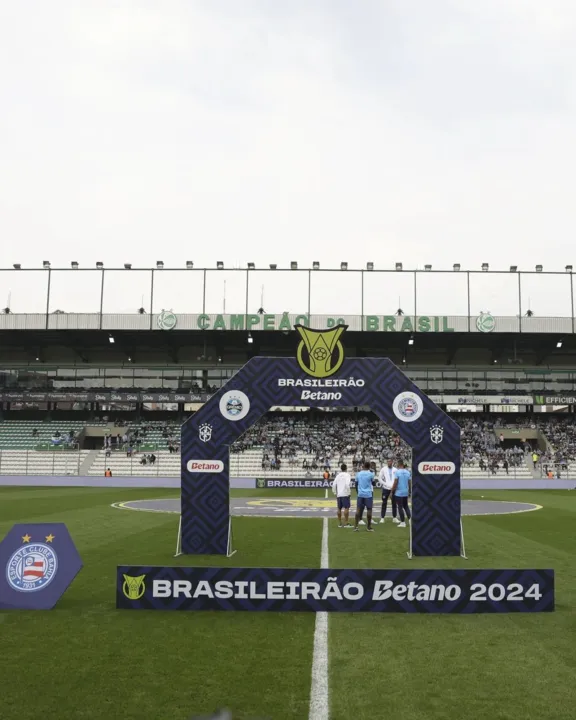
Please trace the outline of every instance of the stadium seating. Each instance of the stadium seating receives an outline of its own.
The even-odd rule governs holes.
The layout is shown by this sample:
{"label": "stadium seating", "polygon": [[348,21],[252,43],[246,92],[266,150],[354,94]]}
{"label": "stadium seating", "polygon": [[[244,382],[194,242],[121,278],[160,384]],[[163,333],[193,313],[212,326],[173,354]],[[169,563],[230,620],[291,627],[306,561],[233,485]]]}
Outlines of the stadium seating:
{"label": "stadium seating", "polygon": [[[60,421],[48,422],[29,420],[14,420],[0,423],[0,450],[9,449],[36,449],[38,445],[50,445],[53,437],[59,432],[62,438],[67,437],[71,429],[77,434],[82,430],[86,423],[81,421]],[[33,435],[36,429],[37,434]]]}
{"label": "stadium seating", "polygon": [[[256,477],[280,479],[293,478],[306,478],[306,471],[302,469],[302,463],[305,457],[311,462],[313,456],[302,453],[297,455],[295,463],[285,461],[278,470],[262,470],[262,449],[253,449],[241,453],[231,454],[231,477]],[[529,466],[524,463],[518,467],[510,467],[507,474],[505,469],[499,466],[494,474],[491,469],[482,469],[476,464],[462,467],[461,478],[466,479],[485,477],[490,478],[532,479],[534,475]],[[312,470],[310,477],[321,477],[322,469]],[[349,468],[352,468],[352,456],[348,455],[343,458]],[[403,456],[409,460],[410,452]],[[336,466],[332,463],[331,470],[335,470]]]}
{"label": "stadium seating", "polygon": [[[100,451],[90,466],[87,475],[92,476],[104,476],[106,469],[110,468],[113,477],[120,476],[159,477],[179,477],[181,469],[181,457],[179,452],[173,453],[163,450],[152,450],[154,451],[137,453],[130,457],[123,451],[113,451],[107,458],[104,451]],[[154,464],[141,464],[142,457],[153,453],[157,457]]]}
{"label": "stadium seating", "polygon": [[[304,414],[289,413],[267,415],[234,444],[231,456],[231,477],[301,478],[322,476],[328,454],[332,473],[343,460],[353,470],[355,455],[357,461],[364,456],[382,465],[388,456],[410,458],[410,449],[388,428],[371,416],[359,415],[354,418],[329,414],[312,420]],[[181,427],[175,422],[162,421],[134,423],[121,430],[130,435],[134,453],[128,458],[125,447],[118,449],[117,438],[113,436],[109,456],[105,450],[79,450],[53,446],[52,439],[58,432],[65,439],[71,431],[77,436],[88,423],[92,427],[115,427],[104,419],[97,421],[54,421],[12,420],[0,422],[0,475],[78,475],[103,476],[108,467],[114,476],[175,477],[180,476],[180,454],[177,447]],[[525,425],[530,423],[541,431],[546,447],[539,450],[540,460],[535,470],[531,458],[532,447],[502,450],[498,442],[498,432],[505,427],[519,427],[518,421],[497,425],[493,420],[467,417],[456,418],[462,425],[463,478],[512,478],[527,479],[544,476],[549,469],[563,477],[576,475],[576,427],[570,418],[521,418]],[[155,463],[141,464],[142,457],[154,453]],[[280,468],[272,468],[269,461],[280,458]],[[508,460],[508,472],[504,466],[504,460]],[[305,459],[310,469],[303,469]]]}
{"label": "stadium seating", "polygon": [[79,475],[83,465],[90,452],[86,450],[76,451],[57,452],[26,450],[8,450],[2,449],[0,453],[0,475],[45,475],[50,476]]}

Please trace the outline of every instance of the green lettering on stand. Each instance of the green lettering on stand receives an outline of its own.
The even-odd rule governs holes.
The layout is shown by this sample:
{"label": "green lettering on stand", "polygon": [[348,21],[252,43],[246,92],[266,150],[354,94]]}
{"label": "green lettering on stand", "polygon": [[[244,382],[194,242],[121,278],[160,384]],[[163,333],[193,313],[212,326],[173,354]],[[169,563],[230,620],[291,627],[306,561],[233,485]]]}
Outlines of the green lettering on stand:
{"label": "green lettering on stand", "polygon": [[422,316],[418,318],[418,332],[426,333],[431,331],[431,326],[430,317],[426,316]]}
{"label": "green lettering on stand", "polygon": [[379,331],[379,317],[370,315],[366,317],[366,331]]}
{"label": "green lettering on stand", "polygon": [[206,314],[202,314],[198,316],[197,324],[199,329],[204,330],[209,329],[210,325],[210,319],[208,315]]}
{"label": "green lettering on stand", "polygon": [[278,328],[281,331],[289,331],[293,328],[291,328],[290,320],[288,314],[289,313],[284,312]]}
{"label": "green lettering on stand", "polygon": [[270,314],[266,314],[268,315],[264,315],[264,330],[274,330],[275,328],[275,316]]}
{"label": "green lettering on stand", "polygon": [[396,332],[396,320],[394,316],[384,316],[383,319],[384,324],[383,331],[388,332],[386,331]]}
{"label": "green lettering on stand", "polygon": [[449,327],[448,322],[448,317],[443,315],[442,320],[443,332],[454,332],[454,328]]}
{"label": "green lettering on stand", "polygon": [[218,314],[214,323],[213,328],[215,330],[227,330],[226,325],[222,314]]}
{"label": "green lettering on stand", "polygon": [[412,321],[411,316],[404,316],[403,323],[402,321],[401,331],[404,332],[413,332],[413,325]]}
{"label": "green lettering on stand", "polygon": [[244,330],[244,315],[230,315],[230,330]]}

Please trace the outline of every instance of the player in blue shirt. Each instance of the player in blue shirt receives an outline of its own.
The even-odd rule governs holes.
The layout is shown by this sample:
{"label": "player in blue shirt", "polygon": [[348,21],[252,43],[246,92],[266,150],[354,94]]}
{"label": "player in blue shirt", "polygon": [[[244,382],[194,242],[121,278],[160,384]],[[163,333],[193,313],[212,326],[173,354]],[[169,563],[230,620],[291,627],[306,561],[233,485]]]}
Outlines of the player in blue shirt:
{"label": "player in blue shirt", "polygon": [[411,493],[411,472],[405,468],[404,463],[400,461],[396,470],[392,494],[396,503],[400,518],[400,522],[397,527],[406,527],[405,516],[410,520],[411,518],[411,512],[408,503],[408,498]]}
{"label": "player in blue shirt", "polygon": [[357,502],[357,509],[355,519],[355,524],[354,531],[359,532],[359,523],[362,518],[364,508],[367,508],[367,532],[373,532],[372,523],[373,495],[373,485],[375,478],[375,474],[370,468],[370,462],[365,462],[363,466],[363,470],[356,474]]}

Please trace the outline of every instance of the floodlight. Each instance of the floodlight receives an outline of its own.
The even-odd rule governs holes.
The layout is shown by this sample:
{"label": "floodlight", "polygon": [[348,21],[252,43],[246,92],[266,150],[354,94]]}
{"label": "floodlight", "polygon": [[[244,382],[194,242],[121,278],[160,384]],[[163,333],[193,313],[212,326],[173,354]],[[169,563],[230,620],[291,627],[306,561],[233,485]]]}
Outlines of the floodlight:
{"label": "floodlight", "polygon": [[489,269],[489,264],[487,263],[482,263],[482,271],[487,272]]}
{"label": "floodlight", "polygon": [[313,270],[319,270],[320,268],[320,264],[318,261],[314,261],[312,265]]}
{"label": "floodlight", "polygon": [[367,262],[366,269],[369,271],[373,271],[374,269],[374,263],[372,262]]}
{"label": "floodlight", "polygon": [[460,271],[461,269],[461,264],[457,263],[453,265],[453,270],[456,271]]}
{"label": "floodlight", "polygon": [[344,271],[348,269],[348,263],[346,262],[341,262],[341,270],[343,270]]}
{"label": "floodlight", "polygon": [[291,269],[293,270],[297,270],[298,266],[298,265],[296,261],[292,261],[290,265]]}
{"label": "floodlight", "polygon": [[222,261],[218,261],[216,264],[217,269],[220,270],[224,269],[224,262]]}
{"label": "floodlight", "polygon": [[395,267],[396,271],[402,271],[403,268],[402,263],[396,263]]}

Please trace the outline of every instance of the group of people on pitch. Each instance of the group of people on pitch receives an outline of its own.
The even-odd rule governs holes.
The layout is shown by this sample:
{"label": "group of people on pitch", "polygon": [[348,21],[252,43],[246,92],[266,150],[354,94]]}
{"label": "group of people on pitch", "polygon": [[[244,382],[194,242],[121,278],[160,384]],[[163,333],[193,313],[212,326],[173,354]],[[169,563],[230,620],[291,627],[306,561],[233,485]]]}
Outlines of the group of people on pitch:
{"label": "group of people on pitch", "polygon": [[[411,494],[411,473],[400,460],[395,468],[393,460],[389,459],[386,465],[381,469],[377,479],[375,471],[370,462],[365,462],[362,470],[356,473],[357,507],[355,517],[354,531],[359,531],[359,525],[364,524],[363,517],[364,508],[367,512],[367,532],[373,532],[372,522],[374,493],[374,486],[382,488],[382,501],[380,525],[385,522],[388,500],[391,499],[391,505],[393,520],[399,527],[406,528],[405,518],[411,520],[411,513],[408,503],[408,499]],[[332,484],[332,489],[337,498],[339,528],[352,526],[349,521],[349,514],[351,503],[352,478],[348,472],[346,464],[342,464],[340,471],[336,476]]]}

